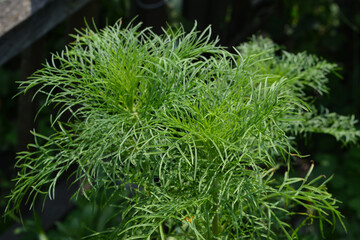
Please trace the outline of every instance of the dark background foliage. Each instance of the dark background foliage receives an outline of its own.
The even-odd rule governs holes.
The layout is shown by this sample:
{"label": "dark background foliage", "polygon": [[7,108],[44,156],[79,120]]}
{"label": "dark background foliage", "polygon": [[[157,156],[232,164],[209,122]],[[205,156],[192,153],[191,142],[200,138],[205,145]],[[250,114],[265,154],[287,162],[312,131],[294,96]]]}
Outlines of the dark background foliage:
{"label": "dark background foliage", "polygon": [[[185,29],[190,29],[196,19],[200,30],[212,24],[214,37],[218,35],[222,45],[231,47],[247,40],[254,34],[261,34],[271,38],[291,52],[305,51],[315,54],[337,64],[342,68],[339,72],[343,77],[330,76],[330,95],[319,97],[317,104],[343,115],[355,114],[360,119],[360,63],[360,2],[356,0],[302,0],[248,0],[244,1],[232,0],[182,0],[173,0],[158,8],[147,9],[135,0],[105,0],[99,2],[96,22],[99,27],[114,23],[121,16],[125,24],[138,14],[136,21],[142,21],[147,25],[153,25],[155,31],[161,32],[160,26],[165,26],[166,19],[171,26],[184,25]],[[335,230],[328,229],[327,239],[360,239],[360,193],[358,185],[360,181],[360,148],[356,146],[343,146],[331,137],[318,134],[304,139],[298,139],[299,148],[303,154],[311,154],[310,159],[314,160],[316,174],[334,175],[333,180],[328,184],[329,190],[338,199],[343,202],[340,207],[345,217],[345,222],[348,229],[347,235],[339,226],[335,226]],[[0,177],[0,207],[2,212],[6,203],[5,197],[10,190],[13,183],[9,180],[17,174],[13,168],[19,139],[17,133],[19,126],[17,119],[17,99],[11,99],[18,92],[16,83],[20,78],[19,56],[0,67],[0,158],[1,162]],[[80,237],[86,226],[73,227],[85,219],[90,210],[85,207],[76,207],[65,219],[50,230],[71,236],[75,239]],[[50,52],[61,51],[68,40],[66,29],[73,26],[67,20],[47,34],[46,58],[50,56]],[[48,124],[48,112],[43,112],[36,121],[38,131],[43,132],[50,131]],[[101,230],[103,218],[107,218],[108,210],[100,211],[96,210],[97,221],[87,224]],[[310,228],[303,234],[310,239],[321,239],[317,232]],[[39,221],[29,221],[24,229],[42,229]],[[13,222],[1,223],[0,231],[4,232]],[[24,239],[32,239],[29,231]],[[60,235],[52,233],[54,237]]]}

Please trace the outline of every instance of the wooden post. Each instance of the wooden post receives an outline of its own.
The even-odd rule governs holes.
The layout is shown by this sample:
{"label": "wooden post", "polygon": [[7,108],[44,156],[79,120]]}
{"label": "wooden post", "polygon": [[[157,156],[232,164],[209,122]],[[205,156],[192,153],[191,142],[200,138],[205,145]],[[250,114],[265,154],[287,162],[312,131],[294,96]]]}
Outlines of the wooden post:
{"label": "wooden post", "polygon": [[81,30],[81,29],[86,27],[85,22],[85,20],[91,29],[93,26],[93,22],[96,24],[98,21],[99,10],[100,8],[99,0],[94,0],[92,1],[91,1],[86,5],[82,8],[73,14],[68,18],[67,17],[66,26],[67,43],[71,42],[74,40],[68,35],[70,34],[74,34],[76,33],[75,29]]}
{"label": "wooden post", "polygon": [[[37,105],[35,100],[33,103],[32,99],[34,92],[34,88],[23,95],[23,94],[19,96],[18,101],[18,151],[22,151],[26,149],[27,144],[34,142],[34,139],[30,131],[35,128],[35,124],[34,120],[37,110]],[[35,42],[29,47],[22,52],[21,57],[21,81],[26,81],[28,77],[32,75],[36,70],[40,68],[45,56],[46,35]]]}
{"label": "wooden post", "polygon": [[196,19],[198,26],[198,30],[202,30],[211,25],[212,27],[212,37],[215,38],[218,36],[220,37],[220,43],[225,43],[229,26],[226,20],[227,15],[229,15],[228,11],[231,9],[231,0],[224,0],[220,1],[216,0],[197,0],[199,1],[184,0],[183,7],[183,16],[189,20],[193,24]]}
{"label": "wooden post", "polygon": [[143,22],[144,26],[146,27],[151,26],[153,31],[158,34],[162,34],[162,27],[165,27],[167,19],[166,8],[165,0],[133,0],[132,3],[133,15],[138,15],[138,19],[136,20]]}

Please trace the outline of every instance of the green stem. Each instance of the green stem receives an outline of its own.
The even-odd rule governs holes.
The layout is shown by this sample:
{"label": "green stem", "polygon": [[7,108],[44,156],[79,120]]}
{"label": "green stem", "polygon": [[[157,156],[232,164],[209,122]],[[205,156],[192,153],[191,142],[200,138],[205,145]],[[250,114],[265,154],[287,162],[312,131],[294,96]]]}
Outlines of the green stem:
{"label": "green stem", "polygon": [[159,230],[161,238],[161,240],[165,240],[166,238],[165,234],[163,230],[163,224],[162,222],[159,226]]}
{"label": "green stem", "polygon": [[217,213],[218,209],[218,198],[217,194],[218,194],[217,184],[218,186],[217,179],[216,178],[214,185],[214,190],[213,195],[214,203],[213,210],[215,213],[215,215],[212,222],[212,232],[214,236],[218,236],[219,232],[219,218],[218,220],[219,214]]}
{"label": "green stem", "polygon": [[[213,219],[212,224],[212,231],[215,236],[217,236],[219,233],[218,218],[218,214],[217,212]],[[214,206],[215,210],[217,210],[217,206]]]}

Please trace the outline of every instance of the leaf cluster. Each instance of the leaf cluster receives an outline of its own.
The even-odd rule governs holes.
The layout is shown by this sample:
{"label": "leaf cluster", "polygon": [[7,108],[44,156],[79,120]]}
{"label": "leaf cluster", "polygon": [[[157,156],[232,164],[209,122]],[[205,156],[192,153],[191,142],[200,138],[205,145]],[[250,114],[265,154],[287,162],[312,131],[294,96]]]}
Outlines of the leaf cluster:
{"label": "leaf cluster", "polygon": [[[93,234],[93,238],[134,239],[240,239],[279,238],[296,239],[299,228],[317,219],[321,223],[332,223],[343,218],[337,208],[337,202],[327,191],[322,177],[310,177],[313,166],[304,178],[289,177],[292,156],[300,156],[295,147],[294,135],[309,132],[329,133],[344,141],[355,142],[359,136],[359,131],[354,131],[355,119],[328,113],[318,115],[313,105],[313,98],[306,93],[309,88],[321,94],[327,92],[325,75],[336,69],[335,65],[305,53],[293,54],[284,51],[278,56],[279,48],[270,39],[255,37],[232,52],[217,45],[217,40],[211,40],[211,27],[200,33],[195,28],[188,34],[182,28],[170,29],[160,36],[156,35],[148,28],[141,30],[140,25],[123,27],[120,22],[114,26],[94,31],[87,29],[75,36],[76,41],[64,51],[53,55],[53,59],[27,81],[20,84],[24,92],[35,87],[47,97],[44,106],[56,106],[61,110],[51,119],[56,133],[48,137],[34,132],[36,143],[29,145],[30,150],[19,154],[17,166],[19,170],[16,186],[9,197],[8,212],[17,212],[22,202],[33,205],[40,196],[55,198],[56,185],[62,175],[75,166],[74,176],[79,187],[73,198],[83,195],[95,204],[111,205],[118,210],[119,223],[107,231]],[[304,216],[300,225],[289,224],[294,215]],[[280,173],[279,166],[287,166],[285,174]]]}

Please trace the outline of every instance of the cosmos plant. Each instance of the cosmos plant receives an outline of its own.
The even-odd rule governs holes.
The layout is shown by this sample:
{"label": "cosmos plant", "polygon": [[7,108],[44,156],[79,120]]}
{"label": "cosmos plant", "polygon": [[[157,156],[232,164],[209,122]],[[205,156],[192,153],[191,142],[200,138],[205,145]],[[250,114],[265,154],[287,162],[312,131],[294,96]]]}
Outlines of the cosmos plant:
{"label": "cosmos plant", "polygon": [[43,107],[56,106],[59,111],[51,118],[54,134],[46,136],[34,132],[35,143],[29,145],[29,150],[18,154],[16,185],[9,197],[7,213],[19,213],[20,206],[25,203],[32,208],[37,200],[56,197],[56,187],[60,177],[70,171],[79,187],[72,199],[86,198],[93,205],[112,206],[114,213],[107,229],[87,236],[94,239],[297,239],[300,228],[316,222],[321,230],[343,220],[338,208],[338,201],[327,191],[326,183],[331,179],[313,175],[314,162],[302,177],[292,177],[294,159],[306,158],[296,148],[295,137],[316,133],[328,134],[345,143],[357,142],[360,134],[354,127],[355,118],[317,110],[314,103],[316,96],[328,93],[327,75],[337,69],[336,65],[306,53],[293,54],[283,50],[268,38],[256,37],[236,48],[229,49],[219,46],[217,40],[211,40],[211,27],[200,33],[195,28],[187,34],[183,28],[165,30],[159,37],[148,28],[142,29],[140,25],[123,26],[120,21],[116,25],[100,30],[87,29],[74,36],[76,40],[62,52],[57,54],[27,81],[21,83],[20,87],[24,93],[33,88],[46,97]]}

